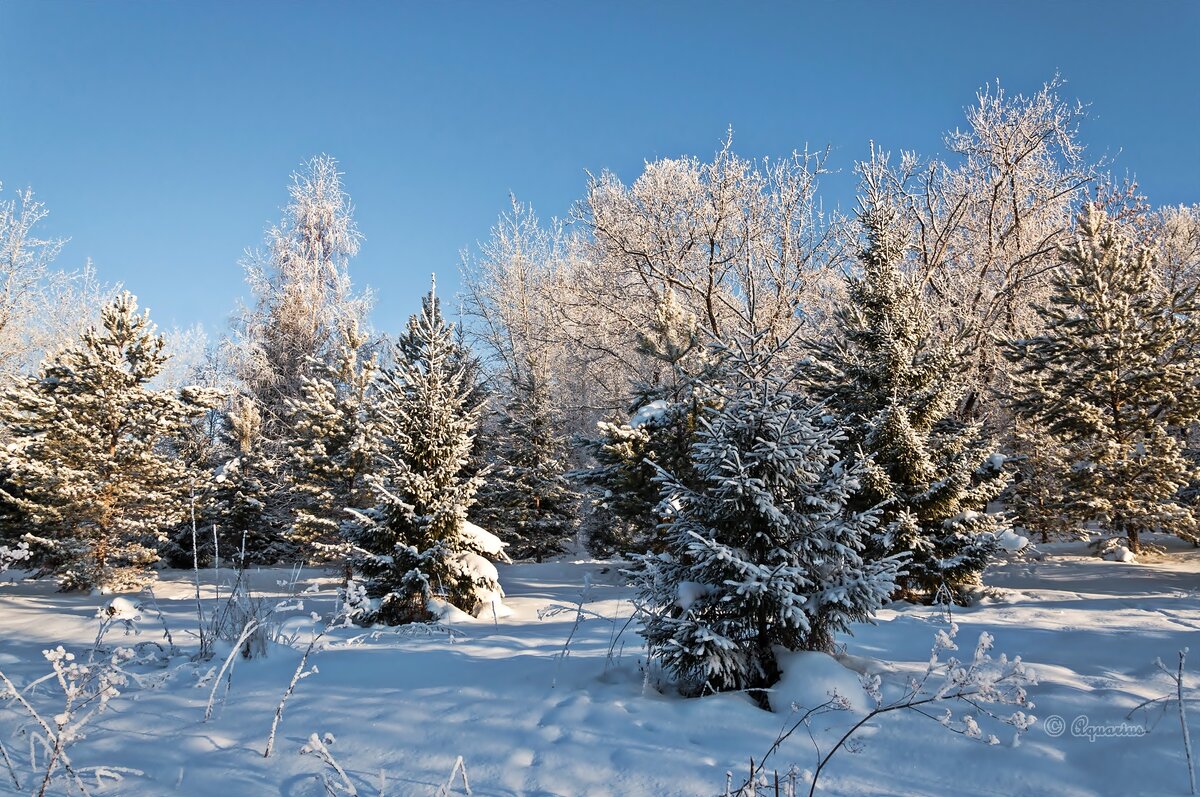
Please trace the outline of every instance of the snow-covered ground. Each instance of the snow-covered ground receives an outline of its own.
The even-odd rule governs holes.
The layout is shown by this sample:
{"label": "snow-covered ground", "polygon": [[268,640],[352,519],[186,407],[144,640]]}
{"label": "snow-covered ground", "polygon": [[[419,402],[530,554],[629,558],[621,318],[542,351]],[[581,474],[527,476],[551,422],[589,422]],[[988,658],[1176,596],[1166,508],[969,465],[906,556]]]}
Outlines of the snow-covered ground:
{"label": "snow-covered ground", "polygon": [[[410,637],[390,630],[372,636],[359,629],[335,629],[309,661],[320,671],[299,683],[283,718],[273,757],[262,757],[274,711],[308,641],[310,611],[328,615],[335,607],[334,577],[304,570],[297,583],[305,607],[288,611],[298,649],[275,645],[266,659],[236,662],[229,693],[207,723],[202,720],[210,688],[195,683],[224,657],[196,666],[181,655],[161,671],[169,676],[161,686],[129,687],[71,748],[74,765],[127,767],[145,772],[91,791],[98,795],[322,795],[320,761],[299,752],[311,733],[334,734],[330,748],[362,796],[378,795],[381,770],[388,795],[436,795],[461,755],[475,795],[719,795],[729,769],[739,784],[751,756],[759,759],[789,720],[791,701],[818,701],[832,684],[855,690],[856,676],[821,655],[792,656],[770,714],[739,694],[687,700],[658,692],[643,671],[643,650],[632,626],[627,592],[610,562],[553,562],[499,567],[511,614],[455,623],[452,633]],[[996,636],[996,651],[1023,655],[1041,682],[1031,690],[1039,721],[1013,748],[1010,733],[995,747],[952,734],[930,720],[908,712],[892,713],[865,729],[853,749],[839,753],[822,778],[818,793],[833,795],[1071,795],[1187,794],[1187,776],[1176,709],[1125,716],[1137,703],[1168,691],[1169,683],[1152,664],[1156,656],[1173,665],[1180,648],[1200,650],[1200,552],[1174,543],[1166,555],[1136,564],[1100,561],[1077,545],[1046,545],[1044,560],[1013,559],[988,571],[995,593],[977,606],[954,612],[966,655],[982,630]],[[20,687],[49,672],[41,650],[62,644],[85,659],[95,637],[102,597],[57,594],[50,582],[26,582],[0,585],[0,669]],[[883,671],[885,684],[922,669],[945,615],[928,607],[898,605],[846,640],[845,664]],[[155,592],[178,646],[194,651],[195,604],[191,572],[166,572]],[[28,768],[29,742],[13,733],[24,720],[11,703],[0,705],[0,738],[15,762],[25,795],[36,786]],[[789,739],[771,763],[780,770],[813,767],[812,743],[800,733]],[[123,637],[119,625],[109,633],[107,644],[162,640],[155,612],[143,607],[138,636]],[[288,570],[255,572],[255,586],[271,595],[287,595]],[[850,711],[820,717],[813,731],[825,742],[855,719]],[[586,617],[574,632],[566,659],[558,658],[576,622],[575,606],[587,576]],[[1149,728],[1145,735],[1102,736],[1120,724]],[[51,707],[53,691],[44,683],[31,694],[34,704]],[[14,789],[0,764],[0,794]],[[1064,719],[1061,735],[1051,721],[1051,715]],[[449,793],[465,793],[459,778]]]}

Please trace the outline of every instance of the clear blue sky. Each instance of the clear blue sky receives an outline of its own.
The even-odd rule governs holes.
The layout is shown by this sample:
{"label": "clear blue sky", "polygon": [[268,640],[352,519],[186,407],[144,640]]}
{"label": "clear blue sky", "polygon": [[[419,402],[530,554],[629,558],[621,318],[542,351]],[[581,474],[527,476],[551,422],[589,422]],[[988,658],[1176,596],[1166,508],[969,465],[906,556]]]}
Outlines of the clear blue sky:
{"label": "clear blue sky", "polygon": [[393,331],[414,308],[432,270],[453,286],[459,251],[487,235],[510,190],[545,216],[564,215],[583,190],[586,170],[613,169],[628,181],[650,157],[711,154],[730,125],[740,154],[780,156],[807,143],[835,147],[826,203],[848,205],[853,195],[848,171],[874,138],[887,148],[936,152],[942,131],[958,125],[978,86],[999,77],[1009,91],[1033,92],[1058,69],[1068,81],[1065,94],[1092,104],[1082,135],[1093,155],[1118,155],[1116,169],[1135,173],[1154,204],[1200,202],[1200,3],[1189,0],[1122,2],[630,2],[82,2],[0,0],[0,176],[6,191],[30,185],[52,209],[48,232],[72,238],[60,261],[71,268],[92,257],[103,279],[123,282],[149,306],[160,326],[200,322],[219,333],[244,286],[237,260],[279,214],[289,174],[308,156],[326,151],[340,160],[366,241],[351,274],[378,291],[377,327]]}

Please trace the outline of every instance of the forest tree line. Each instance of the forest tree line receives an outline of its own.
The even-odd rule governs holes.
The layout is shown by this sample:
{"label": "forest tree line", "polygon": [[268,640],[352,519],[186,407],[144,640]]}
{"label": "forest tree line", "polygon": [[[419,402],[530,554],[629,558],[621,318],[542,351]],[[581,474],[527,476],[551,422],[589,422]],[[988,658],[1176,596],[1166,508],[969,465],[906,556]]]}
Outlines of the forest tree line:
{"label": "forest tree line", "polygon": [[[125,589],[145,581],[156,562],[203,567],[218,557],[241,565],[304,561],[343,567],[355,620],[395,622],[426,618],[431,596],[473,612],[497,594],[495,534],[516,559],[552,556],[583,540],[595,554],[624,556],[649,612],[643,631],[679,674],[707,688],[745,688],[773,681],[771,645],[827,650],[834,632],[868,616],[889,597],[967,600],[998,550],[1101,530],[1137,554],[1146,531],[1197,538],[1200,343],[1195,292],[1200,261],[1200,206],[1156,208],[1086,153],[1079,134],[1084,108],[1063,101],[1056,81],[1028,97],[985,88],[939,159],[875,149],[857,166],[858,204],[852,213],[823,212],[819,191],[827,154],[802,152],[781,160],[745,160],[727,139],[712,159],[656,159],[629,185],[607,172],[592,177],[568,220],[544,223],[515,199],[485,242],[464,257],[455,314],[433,287],[400,335],[375,335],[367,323],[374,296],[354,289],[349,270],[361,240],[335,161],[319,156],[293,176],[290,204],[245,267],[253,299],[220,342],[197,346],[184,335],[159,336],[131,294],[100,287],[92,272],[65,278],[51,267],[60,244],[34,237],[44,210],[27,192],[0,205],[0,335],[4,336],[0,417],[0,554],[60,578],[65,588]],[[713,648],[712,622],[759,621],[750,650]],[[105,307],[85,330],[73,327],[62,296],[85,296]]]}

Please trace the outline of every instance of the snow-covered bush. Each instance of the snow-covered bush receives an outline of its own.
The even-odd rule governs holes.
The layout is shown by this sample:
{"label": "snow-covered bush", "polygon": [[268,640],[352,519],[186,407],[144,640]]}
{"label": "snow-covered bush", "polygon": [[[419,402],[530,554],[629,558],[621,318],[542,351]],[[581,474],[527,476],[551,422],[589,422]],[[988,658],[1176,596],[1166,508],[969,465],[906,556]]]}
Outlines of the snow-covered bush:
{"label": "snow-covered bush", "polygon": [[[981,633],[969,661],[943,655],[957,650],[958,625],[951,623],[947,629],[938,631],[924,672],[902,684],[885,683],[881,675],[868,673],[859,677],[864,700],[834,691],[826,701],[810,706],[792,705],[799,717],[781,732],[765,754],[752,762],[750,774],[737,791],[727,784],[726,793],[730,797],[764,797],[771,793],[767,762],[779,752],[787,740],[803,728],[814,750],[816,762],[814,769],[799,771],[793,766],[784,782],[794,789],[797,778],[807,784],[809,797],[816,793],[820,777],[838,752],[851,748],[853,738],[881,716],[900,711],[912,712],[939,724],[948,731],[988,745],[1001,745],[1001,739],[991,730],[1012,729],[1012,746],[1038,719],[1028,711],[1035,707],[1026,689],[1037,684],[1036,673],[1026,667],[1019,656],[1010,659],[1005,654],[992,658],[994,639],[988,632]],[[857,717],[828,747],[823,748],[811,728],[816,718],[834,712],[844,712]]]}

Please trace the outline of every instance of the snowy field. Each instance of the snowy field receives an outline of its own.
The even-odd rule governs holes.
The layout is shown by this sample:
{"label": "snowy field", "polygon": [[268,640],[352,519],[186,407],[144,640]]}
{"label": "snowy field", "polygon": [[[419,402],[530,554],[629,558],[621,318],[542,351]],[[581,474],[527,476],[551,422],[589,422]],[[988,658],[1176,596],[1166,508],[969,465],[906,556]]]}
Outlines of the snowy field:
{"label": "snowy field", "polygon": [[[659,692],[644,674],[640,639],[626,622],[632,609],[613,565],[599,561],[504,565],[499,570],[512,614],[476,620],[461,617],[445,632],[410,637],[392,630],[336,629],[308,661],[320,671],[300,681],[285,711],[272,758],[262,757],[276,707],[311,636],[310,611],[327,615],[335,608],[335,577],[306,570],[294,580],[304,607],[290,609],[283,631],[294,636],[293,647],[273,645],[266,659],[236,661],[227,697],[222,683],[211,720],[202,721],[212,681],[196,686],[229,648],[200,665],[181,655],[157,669],[141,667],[153,679],[140,687],[130,684],[70,750],[74,767],[123,767],[143,772],[96,788],[87,774],[92,794],[301,797],[326,793],[316,774],[326,770],[314,756],[299,754],[311,733],[334,735],[330,748],[360,796],[403,795],[437,795],[462,755],[474,795],[720,795],[730,769],[738,786],[751,756],[760,759],[792,715],[789,705],[821,702],[835,686],[860,707],[856,674],[820,655],[793,656],[768,714],[739,694],[687,700]],[[981,630],[995,635],[997,652],[1024,656],[1040,682],[1030,689],[1039,721],[1013,748],[1011,731],[994,747],[953,734],[927,718],[901,711],[878,719],[822,773],[818,794],[839,795],[1072,795],[1187,794],[1187,774],[1176,708],[1125,715],[1144,700],[1167,692],[1171,684],[1152,664],[1156,656],[1174,665],[1178,650],[1200,640],[1200,551],[1164,541],[1169,553],[1136,565],[1097,560],[1080,545],[1043,545],[1044,559],[1010,561],[991,568],[986,580],[997,588],[980,605],[954,612],[963,654],[969,654]],[[51,581],[0,585],[0,669],[21,688],[50,671],[40,651],[60,644],[85,660],[96,636],[103,597],[57,594]],[[947,627],[944,613],[928,607],[894,605],[882,612],[877,626],[859,626],[840,660],[851,668],[881,672],[886,686],[924,668],[935,632]],[[166,571],[155,592],[177,646],[194,652],[195,598],[191,572]],[[13,760],[22,790],[0,769],[0,793],[29,793],[36,789],[24,719],[11,703],[0,707],[0,737]],[[812,742],[800,733],[788,740],[770,764],[782,772],[813,767]],[[106,646],[163,640],[156,612],[144,607],[136,636],[123,637],[119,626],[108,633]],[[813,732],[825,745],[853,722],[853,709],[819,717]],[[293,572],[256,571],[254,587],[284,599]],[[559,657],[576,624],[575,606],[586,576],[592,584],[566,659]],[[54,715],[51,683],[29,690],[31,702]],[[1047,733],[1051,715],[1065,720],[1061,735]],[[448,793],[466,793],[460,777]],[[203,590],[208,604],[214,601],[211,581]],[[1100,729],[1123,725],[1122,737]]]}

